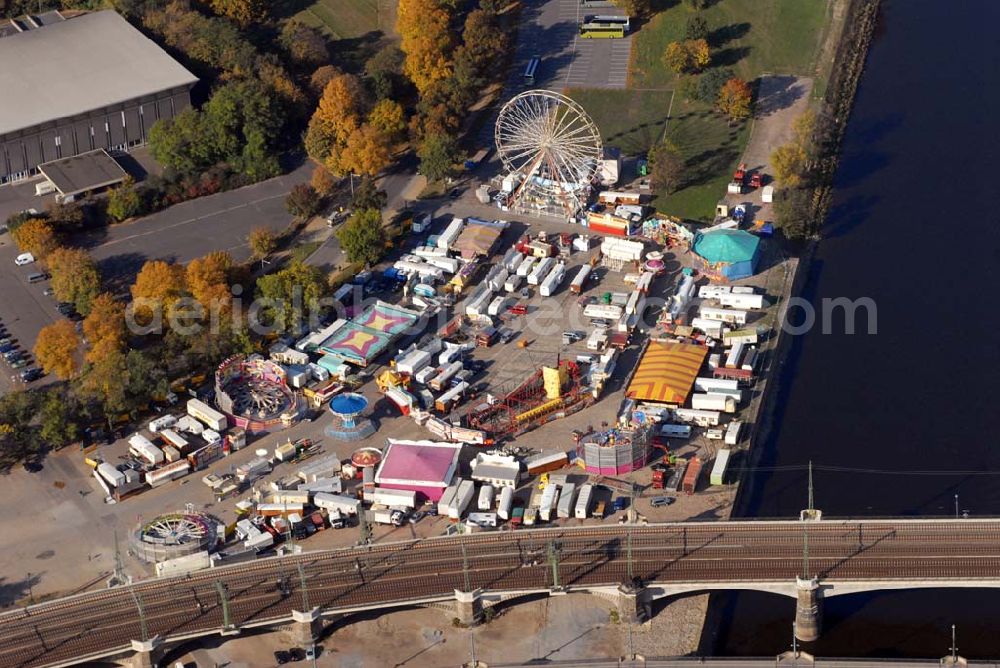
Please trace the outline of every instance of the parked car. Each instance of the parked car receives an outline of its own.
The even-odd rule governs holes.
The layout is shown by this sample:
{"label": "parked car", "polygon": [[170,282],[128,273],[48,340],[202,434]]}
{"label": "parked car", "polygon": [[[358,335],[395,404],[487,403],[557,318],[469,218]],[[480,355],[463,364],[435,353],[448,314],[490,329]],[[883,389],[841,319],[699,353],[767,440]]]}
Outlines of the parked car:
{"label": "parked car", "polygon": [[516,332],[509,328],[503,327],[499,333],[499,338],[502,343],[508,343],[516,336]]}
{"label": "parked car", "polygon": [[304,660],[307,658],[306,651],[300,648],[290,648],[288,652],[291,658],[291,661],[296,662]]}
{"label": "parked car", "polygon": [[673,503],[675,499],[671,497],[662,496],[651,499],[651,507],[663,507],[668,506]]}
{"label": "parked car", "polygon": [[19,369],[29,365],[30,359],[26,357],[22,357],[14,360],[10,362],[11,369]]}
{"label": "parked car", "polygon": [[17,344],[12,342],[4,345],[0,345],[0,353],[5,353],[16,349]]}
{"label": "parked car", "polygon": [[14,342],[14,340],[10,337],[2,337],[4,338],[0,338],[0,346],[8,345]]}
{"label": "parked car", "polygon": [[32,253],[22,253],[15,258],[15,264],[18,266],[22,266],[33,263],[35,259]]}
{"label": "parked car", "polygon": [[458,188],[453,188],[449,193],[449,195],[450,199],[454,200],[459,198],[461,194],[461,190]]}
{"label": "parked car", "polygon": [[44,372],[40,368],[32,367],[24,370],[20,373],[20,377],[23,382],[31,382],[40,378],[44,376]]}
{"label": "parked car", "polygon": [[612,508],[613,512],[619,512],[625,510],[628,506],[628,498],[620,496],[614,499]]}
{"label": "parked car", "polygon": [[281,665],[287,663],[291,660],[291,656],[288,651],[282,650],[277,650],[272,653],[277,664]]}
{"label": "parked car", "polygon": [[3,358],[9,362],[22,356],[27,353],[26,352],[16,348],[3,353]]}
{"label": "parked car", "polygon": [[54,295],[54,289],[50,287],[43,289],[43,295],[46,296],[50,296]]}

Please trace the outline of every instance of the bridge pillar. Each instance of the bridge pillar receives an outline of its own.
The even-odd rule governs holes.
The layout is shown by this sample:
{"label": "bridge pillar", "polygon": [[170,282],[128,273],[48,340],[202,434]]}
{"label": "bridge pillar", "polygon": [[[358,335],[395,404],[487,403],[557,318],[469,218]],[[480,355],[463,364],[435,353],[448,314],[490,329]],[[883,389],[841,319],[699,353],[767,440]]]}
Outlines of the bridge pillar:
{"label": "bridge pillar", "polygon": [[320,608],[316,607],[304,612],[293,610],[292,613],[293,624],[290,632],[290,639],[295,646],[301,647],[307,650],[313,647],[322,630],[321,627]]}
{"label": "bridge pillar", "polygon": [[470,626],[475,626],[481,621],[483,613],[482,598],[482,589],[477,589],[471,592],[465,592],[455,588],[455,603],[454,608],[455,612],[455,616],[463,625]]}
{"label": "bridge pillar", "polygon": [[125,664],[128,668],[156,668],[162,656],[162,641],[159,636],[155,636],[145,641],[135,640],[131,640],[131,646],[134,654],[128,658]]}
{"label": "bridge pillar", "polygon": [[795,637],[799,640],[805,642],[812,642],[818,640],[820,633],[821,613],[819,601],[819,587],[817,578],[805,579],[797,577],[796,581],[797,601],[795,619]]}
{"label": "bridge pillar", "polygon": [[647,616],[645,601],[643,595],[644,590],[642,588],[626,585],[620,585],[618,588],[617,609],[620,622],[626,624],[630,624],[641,623]]}

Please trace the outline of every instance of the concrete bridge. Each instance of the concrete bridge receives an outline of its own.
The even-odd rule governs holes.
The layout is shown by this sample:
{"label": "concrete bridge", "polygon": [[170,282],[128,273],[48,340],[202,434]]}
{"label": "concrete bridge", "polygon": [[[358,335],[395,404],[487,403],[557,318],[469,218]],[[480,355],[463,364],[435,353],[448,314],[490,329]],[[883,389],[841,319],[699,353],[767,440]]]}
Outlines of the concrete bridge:
{"label": "concrete bridge", "polygon": [[298,644],[309,647],[326,623],[362,611],[418,606],[439,608],[464,624],[476,624],[493,605],[512,604],[528,596],[588,593],[609,600],[624,621],[648,617],[656,599],[685,593],[718,590],[756,590],[796,598],[796,633],[803,642],[819,638],[821,602],[826,597],[876,590],[952,587],[1000,588],[1000,519],[819,520],[818,514],[806,520],[678,523],[640,526],[621,525],[494,532],[299,554],[211,569],[186,576],[150,580],[19,609],[0,615],[0,666],[69,666],[86,660],[119,659],[135,666],[153,666],[166,649],[211,634],[230,634],[257,627],[284,627]]}

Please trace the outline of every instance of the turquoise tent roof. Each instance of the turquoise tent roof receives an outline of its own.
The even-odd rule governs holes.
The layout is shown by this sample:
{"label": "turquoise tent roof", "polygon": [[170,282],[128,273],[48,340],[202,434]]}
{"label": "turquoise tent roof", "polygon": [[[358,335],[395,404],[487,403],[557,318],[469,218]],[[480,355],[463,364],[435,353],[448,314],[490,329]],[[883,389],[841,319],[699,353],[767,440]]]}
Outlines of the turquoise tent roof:
{"label": "turquoise tent roof", "polygon": [[759,241],[758,237],[745,231],[730,229],[722,229],[699,234],[694,239],[694,252],[713,264],[720,263],[733,264],[752,261],[757,253]]}

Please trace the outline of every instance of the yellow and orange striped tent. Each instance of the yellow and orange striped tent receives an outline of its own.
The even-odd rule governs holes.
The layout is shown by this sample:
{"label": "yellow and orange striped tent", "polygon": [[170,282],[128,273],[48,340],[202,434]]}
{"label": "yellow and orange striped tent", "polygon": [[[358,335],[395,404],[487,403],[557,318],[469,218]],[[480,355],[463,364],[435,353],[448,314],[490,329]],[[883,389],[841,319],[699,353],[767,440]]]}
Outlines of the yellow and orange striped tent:
{"label": "yellow and orange striped tent", "polygon": [[679,343],[662,343],[651,341],[640,361],[626,392],[627,397],[638,400],[678,405],[683,405],[686,401],[709,350],[705,346]]}

